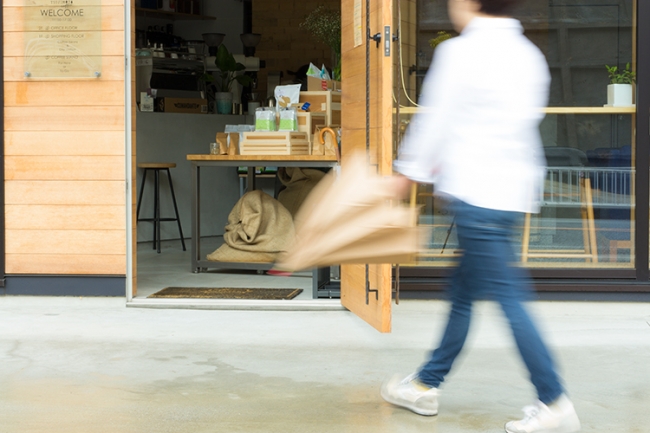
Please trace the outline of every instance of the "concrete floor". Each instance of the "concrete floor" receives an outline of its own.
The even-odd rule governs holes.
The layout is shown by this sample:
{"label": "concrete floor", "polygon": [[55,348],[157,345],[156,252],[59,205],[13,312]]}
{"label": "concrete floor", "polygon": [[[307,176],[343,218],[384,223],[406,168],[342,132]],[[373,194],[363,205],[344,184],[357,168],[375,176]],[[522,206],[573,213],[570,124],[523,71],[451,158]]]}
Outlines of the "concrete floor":
{"label": "concrete floor", "polygon": [[[440,333],[447,306],[443,301],[404,301],[394,308],[392,334],[379,334],[348,311],[240,311],[125,308],[125,299],[85,298],[2,297],[0,303],[0,433],[48,432],[83,433],[204,432],[501,432],[504,421],[520,417],[520,408],[535,398],[498,310],[490,303],[479,304],[468,349],[443,390],[439,417],[421,417],[383,402],[378,393],[380,382],[394,372],[409,372],[416,368]],[[531,305],[560,362],[562,374],[582,420],[584,432],[649,432],[650,382],[650,304],[537,302]]]}

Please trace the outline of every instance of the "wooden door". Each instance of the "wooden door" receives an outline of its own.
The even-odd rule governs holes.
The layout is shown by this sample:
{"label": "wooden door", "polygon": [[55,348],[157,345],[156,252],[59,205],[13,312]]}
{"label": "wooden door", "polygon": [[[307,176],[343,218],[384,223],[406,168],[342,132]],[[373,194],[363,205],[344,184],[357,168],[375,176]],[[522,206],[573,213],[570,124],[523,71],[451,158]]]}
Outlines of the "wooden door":
{"label": "wooden door", "polygon": [[[346,161],[353,152],[368,151],[370,168],[383,175],[390,175],[392,166],[393,112],[393,42],[393,0],[342,0],[342,153],[342,169],[345,170]],[[341,304],[381,332],[391,332],[391,280],[392,264],[369,265],[367,271],[365,265],[343,265],[341,271]],[[380,43],[368,39],[368,35],[380,34]],[[366,10],[370,9],[368,27]],[[366,67],[369,67],[369,77],[366,76]],[[367,82],[369,87],[369,98],[367,98]]]}

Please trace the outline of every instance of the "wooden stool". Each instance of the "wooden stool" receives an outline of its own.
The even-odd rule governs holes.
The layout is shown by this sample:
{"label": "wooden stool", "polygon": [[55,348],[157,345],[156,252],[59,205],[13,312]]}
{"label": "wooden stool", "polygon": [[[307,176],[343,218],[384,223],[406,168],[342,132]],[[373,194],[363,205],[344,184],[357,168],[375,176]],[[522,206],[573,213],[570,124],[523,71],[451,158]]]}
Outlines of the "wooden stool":
{"label": "wooden stool", "polygon": [[583,249],[573,250],[556,249],[532,250],[529,248],[531,225],[531,215],[526,213],[525,218],[522,243],[521,261],[525,263],[530,258],[584,258],[585,262],[598,263],[598,256],[596,240],[596,234],[591,183],[590,178],[584,178],[580,180],[581,211],[583,242]]}
{"label": "wooden stool", "polygon": [[[144,221],[153,221],[153,247],[159,254],[161,251],[161,246],[160,223],[167,221],[176,221],[178,225],[183,251],[187,251],[186,250],[181,224],[174,193],[171,175],[169,169],[177,167],[175,163],[140,163],[136,167],[144,169],[142,181],[137,204],[136,216],[137,222]],[[175,212],[175,218],[160,218],[160,197],[159,184],[160,178],[159,173],[162,169],[167,172],[168,180]],[[154,214],[153,218],[140,218],[139,215],[143,193],[147,176],[149,170],[153,171],[155,176],[154,195]]]}

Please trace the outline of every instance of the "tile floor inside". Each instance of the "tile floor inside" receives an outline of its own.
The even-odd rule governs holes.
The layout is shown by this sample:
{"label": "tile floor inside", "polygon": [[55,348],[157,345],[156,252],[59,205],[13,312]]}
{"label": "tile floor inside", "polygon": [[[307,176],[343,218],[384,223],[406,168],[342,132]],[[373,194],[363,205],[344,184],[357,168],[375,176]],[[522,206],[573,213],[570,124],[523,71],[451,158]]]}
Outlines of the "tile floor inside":
{"label": "tile floor inside", "polygon": [[[312,300],[312,274],[308,272],[298,273],[290,277],[282,277],[272,276],[253,270],[225,270],[215,269],[202,273],[192,273],[191,265],[190,239],[186,239],[186,251],[183,251],[180,240],[162,241],[161,246],[161,254],[157,253],[151,242],[139,243],[137,254],[137,290],[136,299],[146,298],[152,294],[167,287],[203,287],[270,288],[296,288],[304,290],[293,299],[300,300]],[[201,239],[201,253],[203,257],[218,248],[223,242],[223,237],[211,237]]]}

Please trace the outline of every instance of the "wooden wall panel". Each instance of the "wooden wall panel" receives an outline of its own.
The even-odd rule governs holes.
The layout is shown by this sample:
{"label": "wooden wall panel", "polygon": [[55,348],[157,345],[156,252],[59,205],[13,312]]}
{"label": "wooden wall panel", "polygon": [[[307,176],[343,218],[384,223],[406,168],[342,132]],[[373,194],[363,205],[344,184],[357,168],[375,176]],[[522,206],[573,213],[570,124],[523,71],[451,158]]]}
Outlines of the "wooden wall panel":
{"label": "wooden wall panel", "polygon": [[[106,31],[102,33],[101,39],[102,55],[107,56],[123,55],[124,51],[124,35],[123,31]],[[24,55],[25,45],[24,36],[24,32],[5,32],[3,48],[4,54],[9,57],[19,57]]]}
{"label": "wooden wall panel", "polygon": [[107,255],[89,255],[69,254],[65,255],[47,254],[6,254],[7,265],[6,272],[9,274],[35,274],[34,269],[38,265],[39,274],[52,275],[122,275],[126,274],[126,259],[123,254]]}
{"label": "wooden wall panel", "polygon": [[[45,107],[52,106],[54,102],[59,106],[76,106],[95,107],[99,101],[102,106],[124,106],[124,81],[92,81],[88,80],[77,82],[68,81],[50,82],[45,81],[29,82],[25,80],[21,82],[7,82],[4,86],[5,106],[20,106]],[[97,101],[93,95],[97,93],[102,94],[101,100]]]}
{"label": "wooden wall panel", "polygon": [[[63,256],[73,254],[84,255],[124,255],[126,248],[125,230],[14,230],[6,229],[6,254],[59,254]],[[65,262],[65,256],[61,259]],[[35,269],[39,263],[35,263]]]}
{"label": "wooden wall panel", "polygon": [[123,156],[125,152],[124,131],[49,131],[45,133],[41,131],[5,131],[5,155],[28,156]]}
{"label": "wooden wall panel", "polygon": [[101,106],[89,107],[64,107],[60,106],[40,107],[5,107],[5,130],[16,131],[94,131],[98,130],[119,131],[124,131],[124,107],[105,107]]}
{"label": "wooden wall panel", "polygon": [[82,156],[6,156],[5,161],[5,180],[123,180],[125,176],[124,163],[124,157],[118,156],[94,156],[90,157]]}
{"label": "wooden wall panel", "polygon": [[[93,78],[85,79],[85,81],[93,82],[110,81],[124,81],[125,74],[124,59],[121,55],[115,56],[104,56],[102,59],[102,65],[101,78],[97,80]],[[24,57],[5,57],[4,62],[4,68],[5,82],[12,81],[26,81],[24,74]],[[33,78],[28,82],[39,82],[39,79]],[[75,83],[83,82],[83,80],[74,80]],[[50,83],[53,81],[44,79],[44,81]],[[88,99],[96,102],[94,99]]]}
{"label": "wooden wall panel", "polygon": [[115,206],[84,205],[80,206],[58,205],[28,205],[5,205],[5,229],[28,230],[126,230],[126,220],[124,216],[124,206]]}
{"label": "wooden wall panel", "polygon": [[70,206],[89,205],[114,205],[125,206],[125,181],[119,181],[47,181],[22,180],[5,182],[5,205],[22,205],[26,204],[41,205],[66,205]]}
{"label": "wooden wall panel", "polygon": [[24,0],[4,0],[3,4],[4,22],[4,58],[5,168],[6,270],[8,274],[121,275],[126,274],[126,202],[124,81],[126,77],[124,67],[124,0],[102,0],[101,17],[101,76],[97,78],[41,79],[24,77]]}

